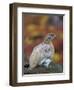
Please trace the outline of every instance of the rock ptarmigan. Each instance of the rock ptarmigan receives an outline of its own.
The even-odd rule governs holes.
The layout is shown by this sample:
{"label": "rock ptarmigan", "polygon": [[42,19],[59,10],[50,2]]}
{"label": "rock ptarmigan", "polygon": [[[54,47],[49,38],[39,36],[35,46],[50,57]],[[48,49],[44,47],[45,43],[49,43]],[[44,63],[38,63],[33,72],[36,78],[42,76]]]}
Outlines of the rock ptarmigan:
{"label": "rock ptarmigan", "polygon": [[47,68],[49,64],[52,60],[52,58],[54,54],[55,51],[54,46],[52,42],[52,41],[56,36],[56,35],[52,33],[48,33],[50,34],[46,35],[46,37],[45,37],[43,42],[42,42],[36,46],[34,47],[29,59],[29,69],[33,69],[34,68],[38,65],[40,65],[45,64],[43,65]]}

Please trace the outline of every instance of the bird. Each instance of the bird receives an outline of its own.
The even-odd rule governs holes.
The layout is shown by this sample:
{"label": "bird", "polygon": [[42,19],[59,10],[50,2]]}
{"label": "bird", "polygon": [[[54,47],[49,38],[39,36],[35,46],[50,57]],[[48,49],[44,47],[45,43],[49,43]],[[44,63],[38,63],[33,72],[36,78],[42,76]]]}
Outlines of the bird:
{"label": "bird", "polygon": [[29,70],[31,70],[35,68],[35,67],[39,65],[43,65],[44,67],[48,68],[49,63],[52,61],[52,58],[55,52],[55,49],[53,44],[52,41],[56,36],[54,33],[48,33],[45,37],[43,41],[39,44],[34,47],[30,56],[29,61]]}

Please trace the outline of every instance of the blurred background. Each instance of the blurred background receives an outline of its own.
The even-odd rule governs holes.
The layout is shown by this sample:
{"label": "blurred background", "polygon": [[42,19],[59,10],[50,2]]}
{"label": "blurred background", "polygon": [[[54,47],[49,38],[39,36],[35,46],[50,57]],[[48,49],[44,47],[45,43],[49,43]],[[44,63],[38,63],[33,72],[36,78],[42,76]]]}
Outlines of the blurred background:
{"label": "blurred background", "polygon": [[23,19],[22,17],[23,21],[23,27],[24,41],[24,47],[25,63],[28,63],[29,59],[29,57],[34,47],[43,41],[44,37],[49,33],[54,33],[56,34],[56,38],[52,41],[55,48],[55,53],[53,57],[53,62],[59,64],[63,64],[63,15],[52,15],[54,14],[50,15],[52,14],[47,15],[41,14],[43,15],[39,14],[41,15],[37,14],[24,14],[23,12]]}

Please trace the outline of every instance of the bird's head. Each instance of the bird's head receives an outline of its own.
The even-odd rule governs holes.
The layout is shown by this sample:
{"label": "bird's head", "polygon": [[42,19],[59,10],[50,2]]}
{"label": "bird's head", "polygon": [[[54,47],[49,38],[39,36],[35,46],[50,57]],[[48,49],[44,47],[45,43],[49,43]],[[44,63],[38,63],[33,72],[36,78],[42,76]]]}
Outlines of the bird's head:
{"label": "bird's head", "polygon": [[55,39],[56,35],[53,33],[49,33],[45,36],[44,41],[44,43],[48,43],[54,39]]}

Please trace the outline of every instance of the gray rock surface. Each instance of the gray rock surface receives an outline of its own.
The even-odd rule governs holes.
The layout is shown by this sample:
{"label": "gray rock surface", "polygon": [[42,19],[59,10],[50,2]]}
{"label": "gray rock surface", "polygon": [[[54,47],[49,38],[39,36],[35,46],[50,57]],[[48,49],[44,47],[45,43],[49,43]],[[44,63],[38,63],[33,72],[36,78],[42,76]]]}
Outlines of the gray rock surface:
{"label": "gray rock surface", "polygon": [[35,68],[31,70],[27,69],[29,68],[24,68],[24,74],[35,74],[48,73],[62,73],[63,71],[63,65],[61,64],[56,64],[52,62],[51,62],[48,67],[49,68],[46,68],[42,66],[38,66]]}

